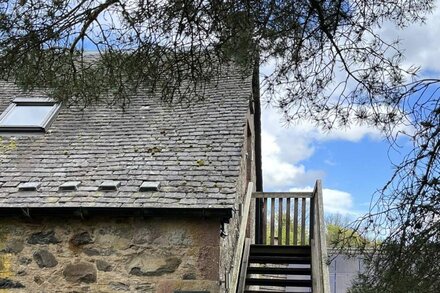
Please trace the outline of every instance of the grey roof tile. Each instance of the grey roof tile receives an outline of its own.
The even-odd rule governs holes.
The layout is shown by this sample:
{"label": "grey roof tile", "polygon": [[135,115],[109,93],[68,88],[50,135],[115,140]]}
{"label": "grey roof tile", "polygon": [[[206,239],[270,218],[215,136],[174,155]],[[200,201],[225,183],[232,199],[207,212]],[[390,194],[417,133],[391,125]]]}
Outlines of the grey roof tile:
{"label": "grey roof tile", "polygon": [[[131,98],[130,104],[123,110],[116,106],[96,105],[83,109],[75,106],[63,107],[47,133],[43,135],[11,137],[0,133],[0,207],[112,207],[229,208],[233,207],[237,188],[246,119],[251,91],[251,82],[232,73],[230,78],[222,78],[219,84],[210,86],[207,91],[208,99],[191,105],[169,105],[162,102],[158,94],[141,93]],[[23,93],[10,83],[0,82],[0,113],[6,108],[14,97],[44,97],[44,93]],[[138,192],[143,181],[160,182],[159,192]],[[40,188],[33,192],[18,192],[18,185],[25,182],[41,182]],[[117,191],[98,191],[99,184],[108,180],[122,183]],[[61,191],[58,187],[68,181],[81,181],[77,191]]]}

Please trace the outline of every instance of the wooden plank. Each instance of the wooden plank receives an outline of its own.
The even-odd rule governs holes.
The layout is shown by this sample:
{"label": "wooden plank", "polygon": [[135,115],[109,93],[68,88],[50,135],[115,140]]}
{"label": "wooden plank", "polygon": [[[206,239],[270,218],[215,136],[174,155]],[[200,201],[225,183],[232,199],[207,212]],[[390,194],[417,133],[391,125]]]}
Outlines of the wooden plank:
{"label": "wooden plank", "polygon": [[315,243],[317,249],[319,249],[319,260],[320,274],[322,286],[321,292],[326,293],[330,293],[329,273],[329,269],[327,263],[328,258],[327,255],[327,246],[325,234],[324,212],[323,207],[322,186],[321,181],[317,179],[315,187],[315,196],[316,200],[315,207],[315,226],[316,230],[314,231],[317,236],[315,241],[319,241],[319,244]]}
{"label": "wooden plank", "polygon": [[315,292],[322,292],[322,287],[319,261],[320,257],[318,256],[319,252],[317,247],[314,245],[316,245],[315,240],[313,237],[310,244],[312,248],[311,263],[311,267],[312,273],[311,278],[312,276],[312,287]]}
{"label": "wooden plank", "polygon": [[254,263],[275,264],[306,264],[310,265],[311,263],[311,256],[272,256],[274,255],[267,256],[252,255],[252,253],[249,257],[249,263]]}
{"label": "wooden plank", "polygon": [[310,198],[314,195],[313,194],[312,192],[254,192],[252,195],[253,198]]}
{"label": "wooden plank", "polygon": [[311,275],[311,268],[307,268],[279,267],[249,267],[247,271],[250,274],[267,274],[286,275]]}
{"label": "wooden plank", "polygon": [[290,245],[290,213],[291,209],[290,198],[287,198],[286,203],[286,245]]}
{"label": "wooden plank", "polygon": [[255,285],[264,286],[279,286],[283,287],[287,286],[294,287],[311,287],[312,285],[312,281],[310,280],[298,279],[286,279],[264,278],[247,278],[246,281],[247,285],[251,285],[251,286]]}
{"label": "wooden plank", "polygon": [[310,199],[310,206],[309,225],[309,246],[311,242],[311,240],[314,236],[315,216],[315,203],[316,197],[314,197]]}
{"label": "wooden plank", "polygon": [[269,198],[269,202],[271,207],[270,224],[270,245],[274,245],[274,237],[275,219],[274,215],[275,213],[275,202],[274,198]]}
{"label": "wooden plank", "polygon": [[255,256],[259,255],[262,256],[278,255],[279,256],[311,256],[311,250],[310,246],[294,246],[288,245],[290,246],[284,245],[251,245],[250,251],[250,255]]}
{"label": "wooden plank", "polygon": [[293,213],[294,218],[293,241],[293,245],[297,245],[298,243],[298,216],[299,218],[298,211],[298,198],[295,198],[294,201],[294,215]]}
{"label": "wooden plank", "polygon": [[267,206],[267,199],[265,198],[262,199],[263,203],[263,210],[262,214],[263,214],[262,218],[263,234],[263,239],[262,244],[267,244],[267,219],[268,215]]}
{"label": "wooden plank", "polygon": [[260,244],[263,243],[262,240],[262,232],[263,234],[262,227],[262,201],[264,200],[260,199],[255,199],[255,238],[254,243]]}
{"label": "wooden plank", "polygon": [[278,200],[278,238],[278,244],[281,245],[283,244],[282,240],[283,238],[282,233],[283,235],[283,200],[284,199],[280,198]]}
{"label": "wooden plank", "polygon": [[237,289],[237,292],[243,292],[245,288],[246,279],[248,266],[249,259],[250,245],[250,238],[246,238],[245,241],[243,254],[242,259],[240,272]]}
{"label": "wooden plank", "polygon": [[301,225],[301,245],[305,245],[306,244],[305,241],[306,221],[306,199],[304,198],[302,198],[302,208]]}
{"label": "wooden plank", "polygon": [[253,190],[253,183],[249,182],[245,196],[243,200],[243,211],[240,223],[239,230],[239,235],[235,249],[233,263],[233,267],[231,277],[231,292],[236,292],[237,287],[239,278],[240,271],[240,263],[242,259],[242,255],[244,251],[244,247],[246,235],[246,230],[248,223],[249,213],[250,209],[251,197]]}

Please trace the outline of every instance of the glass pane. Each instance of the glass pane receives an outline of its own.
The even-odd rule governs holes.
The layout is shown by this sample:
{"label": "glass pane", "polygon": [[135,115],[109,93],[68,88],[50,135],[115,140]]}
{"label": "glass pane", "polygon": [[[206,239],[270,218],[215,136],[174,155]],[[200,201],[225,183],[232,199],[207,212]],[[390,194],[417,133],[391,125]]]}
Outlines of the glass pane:
{"label": "glass pane", "polygon": [[42,126],[43,121],[48,117],[48,115],[54,106],[38,106],[32,105],[34,106],[16,106],[7,114],[5,118],[0,121],[0,125],[7,126]]}

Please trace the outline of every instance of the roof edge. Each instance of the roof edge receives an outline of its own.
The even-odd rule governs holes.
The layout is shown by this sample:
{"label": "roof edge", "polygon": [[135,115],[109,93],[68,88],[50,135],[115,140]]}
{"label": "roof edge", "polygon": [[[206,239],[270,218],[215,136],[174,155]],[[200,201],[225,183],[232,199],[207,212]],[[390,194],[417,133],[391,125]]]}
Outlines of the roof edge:
{"label": "roof edge", "polygon": [[17,216],[25,218],[44,217],[73,217],[85,219],[90,217],[97,216],[128,217],[186,217],[196,217],[217,218],[227,220],[232,217],[232,208],[127,208],[85,207],[32,207],[26,208],[0,208],[0,219],[13,216]]}

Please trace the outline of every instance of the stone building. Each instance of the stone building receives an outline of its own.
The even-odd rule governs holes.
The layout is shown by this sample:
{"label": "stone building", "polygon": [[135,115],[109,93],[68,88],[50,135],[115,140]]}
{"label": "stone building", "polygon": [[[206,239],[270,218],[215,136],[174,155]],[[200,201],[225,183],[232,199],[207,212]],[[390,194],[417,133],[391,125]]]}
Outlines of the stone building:
{"label": "stone building", "polygon": [[255,165],[254,137],[251,78],[245,79],[231,71],[220,78],[219,82],[208,86],[206,100],[192,104],[169,105],[162,102],[159,94],[142,92],[131,98],[129,104],[123,110],[118,106],[95,104],[83,109],[77,106],[59,105],[46,97],[44,92],[23,93],[11,83],[0,83],[0,146],[0,292],[227,292],[234,267],[232,263],[243,197],[249,181],[253,181],[260,167]]}

